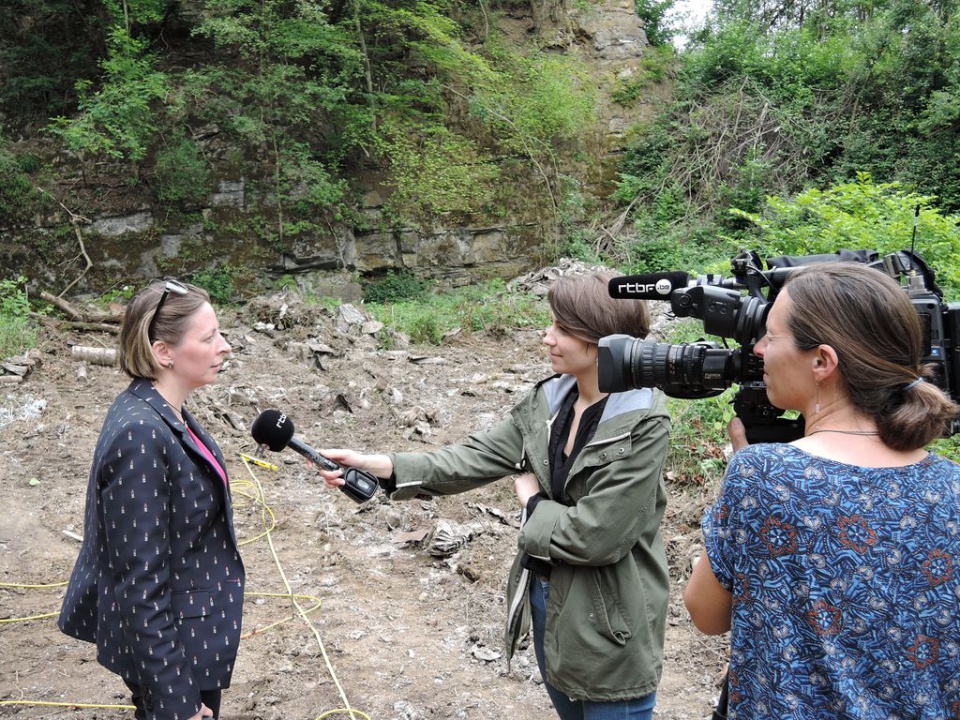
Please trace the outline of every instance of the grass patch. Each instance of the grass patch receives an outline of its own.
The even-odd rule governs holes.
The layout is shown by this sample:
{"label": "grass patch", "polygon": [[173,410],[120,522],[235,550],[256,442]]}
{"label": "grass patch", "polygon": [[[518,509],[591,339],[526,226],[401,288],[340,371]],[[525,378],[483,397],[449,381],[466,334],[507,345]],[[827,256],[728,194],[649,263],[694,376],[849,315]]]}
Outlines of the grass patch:
{"label": "grass patch", "polygon": [[448,334],[454,331],[473,333],[484,331],[506,331],[525,328],[545,328],[551,323],[551,315],[547,303],[537,296],[506,293],[504,280],[493,280],[488,282],[441,293],[426,293],[415,299],[386,302],[369,302],[363,307],[378,320],[411,338],[412,342],[441,345]]}
{"label": "grass patch", "polygon": [[11,279],[0,281],[0,359],[21,354],[35,346],[37,341],[37,334],[29,320],[30,307],[26,291],[26,278],[20,277],[15,280]]}
{"label": "grass patch", "polygon": [[0,316],[0,359],[20,355],[37,345],[37,330],[24,318],[12,318]]}

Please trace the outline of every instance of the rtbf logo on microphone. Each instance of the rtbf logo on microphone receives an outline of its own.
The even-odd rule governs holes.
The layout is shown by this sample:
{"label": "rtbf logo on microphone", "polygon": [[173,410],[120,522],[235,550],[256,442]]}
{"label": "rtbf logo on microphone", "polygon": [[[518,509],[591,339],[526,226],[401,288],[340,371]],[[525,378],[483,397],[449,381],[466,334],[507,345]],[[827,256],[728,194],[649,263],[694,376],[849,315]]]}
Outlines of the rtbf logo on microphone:
{"label": "rtbf logo on microphone", "polygon": [[620,283],[618,286],[619,291],[625,295],[636,295],[654,293],[663,296],[669,296],[673,289],[673,286],[670,280],[666,278],[662,278],[653,283],[628,282]]}
{"label": "rtbf logo on microphone", "polygon": [[651,300],[668,300],[675,289],[682,287],[688,283],[690,277],[684,272],[670,271],[668,272],[616,277],[609,280],[608,289],[611,297],[617,298]]}

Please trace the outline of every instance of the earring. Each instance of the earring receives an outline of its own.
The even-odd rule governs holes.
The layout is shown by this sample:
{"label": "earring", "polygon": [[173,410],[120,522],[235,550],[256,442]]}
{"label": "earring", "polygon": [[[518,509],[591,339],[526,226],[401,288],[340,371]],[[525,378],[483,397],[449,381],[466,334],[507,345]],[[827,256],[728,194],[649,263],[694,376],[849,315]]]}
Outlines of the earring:
{"label": "earring", "polygon": [[167,368],[171,370],[174,368],[174,364],[173,361],[170,361],[167,366]]}
{"label": "earring", "polygon": [[814,411],[815,415],[819,414],[820,410],[820,403],[819,399],[820,393],[820,381],[817,381],[816,386],[816,391]]}

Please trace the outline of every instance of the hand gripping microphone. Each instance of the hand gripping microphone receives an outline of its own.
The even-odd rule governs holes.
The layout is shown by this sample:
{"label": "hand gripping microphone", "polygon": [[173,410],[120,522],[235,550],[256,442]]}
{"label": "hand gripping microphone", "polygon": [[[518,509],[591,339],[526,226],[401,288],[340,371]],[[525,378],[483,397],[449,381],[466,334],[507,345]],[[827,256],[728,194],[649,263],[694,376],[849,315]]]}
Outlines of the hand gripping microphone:
{"label": "hand gripping microphone", "polygon": [[621,299],[670,300],[670,296],[673,290],[688,286],[690,280],[687,273],[678,271],[614,277],[608,281],[608,291],[611,298]]}
{"label": "hand gripping microphone", "polygon": [[[287,415],[275,410],[264,410],[252,424],[251,434],[261,448],[265,447],[276,453],[288,447],[327,471],[342,469],[340,465],[294,437],[294,423]],[[343,474],[344,484],[339,489],[356,502],[361,503],[373,497],[379,486],[378,480],[370,474],[356,468],[345,468]]]}

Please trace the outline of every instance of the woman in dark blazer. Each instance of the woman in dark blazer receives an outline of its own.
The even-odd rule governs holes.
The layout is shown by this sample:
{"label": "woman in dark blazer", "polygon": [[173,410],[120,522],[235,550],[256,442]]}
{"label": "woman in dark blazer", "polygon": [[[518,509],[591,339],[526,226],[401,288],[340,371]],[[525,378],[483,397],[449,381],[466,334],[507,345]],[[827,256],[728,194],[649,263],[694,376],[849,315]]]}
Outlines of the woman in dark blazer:
{"label": "woman in dark blazer", "polygon": [[240,639],[245,575],[233,526],[229,485],[223,455],[215,442],[184,407],[185,398],[194,389],[214,382],[231,348],[221,334],[208,294],[198,287],[172,282],[151,284],[132,300],[126,311],[120,337],[120,366],[134,380],[114,401],[107,414],[96,446],[87,492],[83,544],[65,596],[58,624],[63,633],[97,644],[97,661],[123,679],[131,691],[137,720],[196,720],[219,715],[221,689],[229,686]]}

